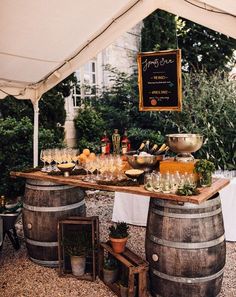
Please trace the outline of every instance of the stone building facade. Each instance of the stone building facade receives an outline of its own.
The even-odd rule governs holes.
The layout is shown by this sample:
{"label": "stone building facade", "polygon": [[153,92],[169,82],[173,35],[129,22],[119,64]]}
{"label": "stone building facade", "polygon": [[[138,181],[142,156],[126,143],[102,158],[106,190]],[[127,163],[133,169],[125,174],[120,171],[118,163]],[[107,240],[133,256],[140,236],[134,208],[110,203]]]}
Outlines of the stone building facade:
{"label": "stone building facade", "polygon": [[74,119],[78,113],[78,109],[82,107],[84,101],[88,98],[92,98],[96,96],[97,89],[104,87],[109,87],[112,83],[109,76],[109,71],[105,69],[106,64],[116,68],[120,71],[130,74],[137,68],[136,57],[140,49],[141,33],[142,23],[140,23],[124,34],[101,52],[93,59],[91,60],[82,67],[76,71],[78,83],[71,96],[65,99],[65,107],[67,115],[65,125],[65,140],[67,145],[71,147],[76,146],[76,132],[74,126]]}

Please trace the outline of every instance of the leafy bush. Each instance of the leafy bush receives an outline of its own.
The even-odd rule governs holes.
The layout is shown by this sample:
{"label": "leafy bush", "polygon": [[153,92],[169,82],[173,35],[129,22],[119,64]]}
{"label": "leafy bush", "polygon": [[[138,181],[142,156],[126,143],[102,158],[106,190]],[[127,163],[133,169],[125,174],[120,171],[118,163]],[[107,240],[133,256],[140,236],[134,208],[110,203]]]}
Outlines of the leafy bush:
{"label": "leafy bush", "polygon": [[[27,167],[32,167],[33,157],[33,126],[30,119],[27,117],[23,117],[20,121],[14,118],[8,117],[5,119],[0,119],[0,137],[1,141],[0,152],[0,194],[5,195],[9,197],[14,197],[23,194],[24,188],[24,181],[17,179],[12,179],[10,176],[10,171],[19,171]],[[39,151],[43,148],[55,147],[56,144],[54,132],[47,129],[41,128],[39,132]]]}
{"label": "leafy bush", "polygon": [[81,150],[85,148],[88,148],[98,153],[100,144],[100,139],[104,131],[105,124],[99,112],[96,111],[93,107],[89,106],[85,106],[85,107],[80,109],[78,113],[78,116],[74,120],[77,133],[78,144],[78,148]]}
{"label": "leafy bush", "polygon": [[[93,116],[98,110],[99,118],[98,126],[93,122],[88,110],[82,115],[89,120],[82,119],[86,124],[86,132],[83,133],[82,141],[88,141],[91,148],[100,134],[97,127],[102,127],[99,124],[103,119],[103,124],[110,136],[116,127],[120,132],[127,128],[132,147],[137,148],[143,140],[148,139],[152,142],[159,144],[163,142],[163,135],[174,133],[201,133],[204,137],[204,143],[201,149],[195,153],[195,157],[211,160],[215,164],[217,168],[226,169],[236,169],[236,114],[235,110],[236,98],[236,81],[228,80],[228,74],[220,71],[209,74],[205,71],[188,73],[183,73],[183,105],[182,112],[139,112],[138,105],[138,101],[137,78],[136,74],[129,76],[114,69],[110,69],[114,84],[110,89],[106,89],[102,91],[101,96],[92,102]],[[84,129],[85,124],[81,125],[77,120],[77,129]],[[90,133],[94,128],[94,135]],[[90,136],[86,139],[88,131]]]}
{"label": "leafy bush", "polygon": [[204,135],[204,143],[201,149],[196,153],[196,157],[211,160],[218,168],[225,169],[232,169],[236,168],[236,111],[235,107],[236,101],[236,82],[228,79],[227,73],[221,72],[216,72],[210,75],[203,71],[198,73],[184,74],[183,109],[181,113],[169,112],[158,114],[158,119],[159,127],[164,135],[171,132],[182,133],[198,133]]}

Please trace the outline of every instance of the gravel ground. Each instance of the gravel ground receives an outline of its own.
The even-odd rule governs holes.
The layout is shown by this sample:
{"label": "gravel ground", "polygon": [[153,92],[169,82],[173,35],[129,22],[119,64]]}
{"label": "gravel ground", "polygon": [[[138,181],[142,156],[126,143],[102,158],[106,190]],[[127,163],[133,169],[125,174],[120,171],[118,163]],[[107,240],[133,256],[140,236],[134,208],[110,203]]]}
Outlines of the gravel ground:
{"label": "gravel ground", "polygon": [[[24,242],[21,222],[19,221],[16,225],[21,242],[21,247],[19,251],[15,251],[9,242],[5,240],[2,252],[0,252],[0,297],[80,297],[113,297],[117,296],[98,279],[94,282],[88,282],[69,277],[65,278],[59,277],[56,269],[43,267],[35,264],[28,259]],[[111,219],[113,204],[113,194],[100,192],[98,193],[89,193],[87,199],[87,215],[98,215],[100,220],[100,241],[106,241],[108,237],[108,227],[111,223]],[[227,258],[222,289],[219,297],[236,297],[236,243],[227,242]],[[128,247],[144,259],[144,246],[145,228],[142,227],[130,226],[130,231],[131,237],[128,242]]]}

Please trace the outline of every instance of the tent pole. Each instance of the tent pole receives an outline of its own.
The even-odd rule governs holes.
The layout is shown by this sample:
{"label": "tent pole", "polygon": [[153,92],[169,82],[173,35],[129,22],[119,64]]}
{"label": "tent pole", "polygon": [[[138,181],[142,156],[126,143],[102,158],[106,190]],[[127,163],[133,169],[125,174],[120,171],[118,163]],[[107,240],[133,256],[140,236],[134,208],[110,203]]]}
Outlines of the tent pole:
{"label": "tent pole", "polygon": [[39,126],[39,106],[38,102],[39,102],[38,100],[33,103],[34,113],[34,125],[33,142],[33,166],[34,168],[38,166],[38,144]]}

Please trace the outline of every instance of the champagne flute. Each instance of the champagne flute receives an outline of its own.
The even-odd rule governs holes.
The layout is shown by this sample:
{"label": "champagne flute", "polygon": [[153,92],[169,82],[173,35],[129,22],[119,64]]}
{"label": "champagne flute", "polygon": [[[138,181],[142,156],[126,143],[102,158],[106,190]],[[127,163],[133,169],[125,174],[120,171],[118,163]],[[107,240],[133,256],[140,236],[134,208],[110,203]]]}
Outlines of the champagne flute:
{"label": "champagne flute", "polygon": [[46,150],[41,150],[40,155],[40,159],[43,163],[43,168],[40,170],[43,172],[47,172],[45,164],[46,164],[45,151]]}
{"label": "champagne flute", "polygon": [[72,149],[71,154],[71,159],[74,164],[75,164],[75,168],[73,169],[78,169],[78,150],[76,149]]}
{"label": "champagne flute", "polygon": [[52,151],[51,149],[47,149],[45,152],[46,156],[45,154],[46,158],[46,162],[48,163],[47,170],[47,172],[51,172],[52,170],[52,166],[51,164],[53,160],[52,157]]}

